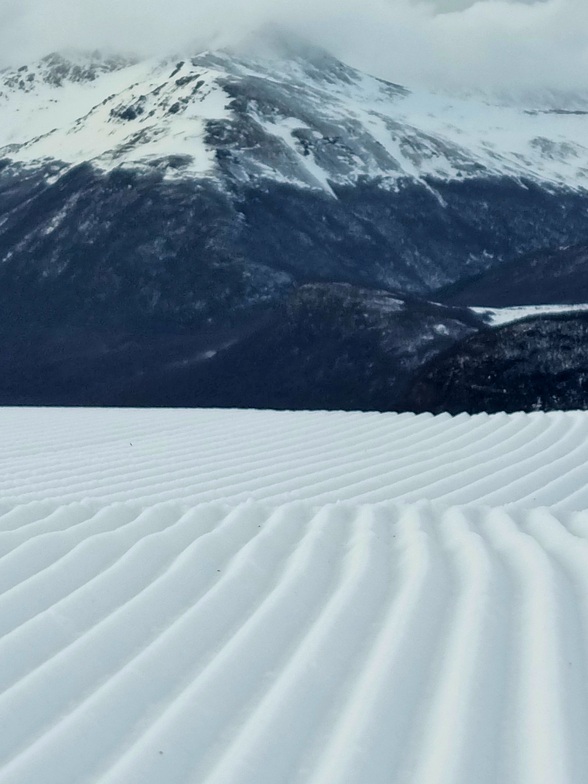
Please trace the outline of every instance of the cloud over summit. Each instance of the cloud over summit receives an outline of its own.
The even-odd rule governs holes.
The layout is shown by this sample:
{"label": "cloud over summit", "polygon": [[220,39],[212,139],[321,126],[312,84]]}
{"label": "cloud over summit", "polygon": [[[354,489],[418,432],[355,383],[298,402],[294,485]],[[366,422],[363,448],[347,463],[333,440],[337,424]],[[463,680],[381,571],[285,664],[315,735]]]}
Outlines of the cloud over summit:
{"label": "cloud over summit", "polygon": [[71,48],[101,48],[145,54],[171,54],[192,46],[225,45],[269,22],[280,24],[327,48],[352,64],[398,82],[436,86],[496,88],[500,89],[541,88],[588,91],[588,2],[584,0],[480,0],[474,3],[468,0],[0,0],[0,50],[4,64],[21,63],[55,50]]}

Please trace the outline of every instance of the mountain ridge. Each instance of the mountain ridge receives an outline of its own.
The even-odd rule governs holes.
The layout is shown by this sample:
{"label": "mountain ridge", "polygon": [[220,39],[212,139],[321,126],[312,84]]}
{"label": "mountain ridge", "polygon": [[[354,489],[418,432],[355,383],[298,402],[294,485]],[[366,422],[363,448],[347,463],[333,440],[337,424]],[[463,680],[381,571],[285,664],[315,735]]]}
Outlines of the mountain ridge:
{"label": "mountain ridge", "polygon": [[[95,53],[73,57],[53,54],[35,64],[0,73],[0,105],[6,118],[4,131],[0,135],[0,157],[4,148],[12,159],[30,164],[50,157],[72,164],[89,161],[106,168],[122,164],[138,164],[167,154],[154,143],[171,127],[176,154],[181,155],[190,141],[195,164],[186,171],[190,176],[206,174],[206,164],[197,158],[208,151],[206,123],[230,121],[248,100],[248,116],[265,131],[265,141],[281,148],[282,156],[298,164],[294,182],[326,188],[327,179],[342,185],[366,177],[393,185],[399,178],[422,179],[428,177],[446,179],[483,176],[511,176],[561,186],[585,188],[588,174],[588,147],[584,143],[588,121],[583,114],[530,114],[524,110],[408,89],[359,72],[321,50],[269,39],[271,45],[252,57],[253,43],[242,49],[205,52],[190,57],[138,60]],[[293,177],[283,161],[264,161],[266,178],[288,181]],[[19,99],[32,95],[36,116],[32,126],[27,106],[19,105]],[[321,149],[321,143],[335,145],[335,160]],[[17,115],[25,113],[28,123],[18,126]],[[49,102],[55,111],[46,113]]]}
{"label": "mountain ridge", "polygon": [[[415,91],[365,75],[317,49],[309,51],[297,43],[273,53],[209,51],[185,59],[133,61],[109,57],[48,58],[39,67],[0,73],[0,108],[6,121],[0,130],[0,305],[3,315],[0,351],[12,373],[0,385],[2,401],[44,400],[35,369],[40,355],[56,389],[52,402],[76,403],[67,390],[67,380],[77,373],[78,402],[89,399],[84,388],[84,371],[99,387],[98,400],[122,401],[107,390],[110,383],[137,402],[133,385],[170,353],[181,366],[196,354],[210,364],[201,379],[223,378],[230,389],[242,389],[231,376],[241,350],[254,368],[263,343],[268,376],[287,391],[285,370],[277,360],[305,344],[309,353],[305,382],[298,385],[296,405],[374,406],[396,405],[397,392],[387,397],[385,379],[417,371],[392,344],[381,292],[404,300],[411,341],[423,347],[419,363],[448,348],[441,305],[421,304],[446,287],[488,273],[521,256],[588,242],[588,149],[583,143],[588,117],[581,114],[541,114]],[[312,395],[318,356],[333,358],[335,349],[348,359],[356,356],[367,384],[365,394],[354,391],[343,401],[335,395],[336,375],[322,374],[322,397]],[[201,383],[181,371],[183,391],[163,390],[166,403],[203,399],[185,385]],[[251,326],[265,312],[294,313],[290,322],[276,321],[275,335]],[[353,336],[337,311],[358,313],[370,312],[365,333]],[[315,326],[310,344],[304,321],[307,286],[329,293],[313,299],[311,321]],[[479,330],[490,328],[502,314],[471,314]],[[228,334],[237,335],[224,366],[217,355]],[[456,342],[466,336],[461,327],[449,331]],[[366,346],[371,346],[379,360],[371,365]],[[87,334],[88,356],[79,355]]]}

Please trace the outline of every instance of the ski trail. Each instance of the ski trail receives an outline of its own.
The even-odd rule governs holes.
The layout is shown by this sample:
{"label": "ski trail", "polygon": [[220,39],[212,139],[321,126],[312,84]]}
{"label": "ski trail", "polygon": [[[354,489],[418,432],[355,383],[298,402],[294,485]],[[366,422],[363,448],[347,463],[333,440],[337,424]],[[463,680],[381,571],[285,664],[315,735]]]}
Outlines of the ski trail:
{"label": "ski trail", "polygon": [[[38,733],[75,700],[83,700],[94,691],[97,684],[109,679],[121,667],[143,653],[166,633],[180,625],[187,609],[204,596],[220,581],[223,573],[225,577],[247,557],[248,549],[240,547],[253,536],[253,542],[264,530],[265,510],[246,508],[231,512],[217,528],[197,538],[167,565],[157,578],[142,585],[121,603],[110,604],[106,593],[105,614],[81,633],[76,632],[61,645],[61,636],[51,642],[54,649],[46,659],[37,664],[35,649],[21,648],[26,669],[0,696],[0,721],[7,724],[5,731],[0,737],[0,759],[24,744],[32,732]],[[9,665],[20,667],[20,660],[13,658],[9,649],[7,658]],[[15,713],[22,716],[22,721],[9,723],[8,717]],[[81,612],[89,606],[86,596],[78,605]],[[200,559],[200,570],[195,568],[195,559]],[[53,687],[56,682],[62,684],[58,691]],[[126,580],[124,568],[120,573],[122,579]],[[223,570],[228,560],[228,571]],[[43,615],[51,619],[52,613]],[[235,612],[241,605],[236,603]]]}
{"label": "ski trail", "polygon": [[94,577],[104,573],[115,563],[129,553],[133,546],[139,543],[144,544],[150,535],[159,535],[167,528],[181,523],[181,512],[172,507],[162,510],[158,509],[148,510],[128,522],[116,515],[122,524],[118,529],[87,534],[82,540],[77,536],[67,543],[72,547],[49,565],[0,594],[0,635],[7,633],[49,607],[54,607],[61,599],[74,593],[77,588],[87,585]]}
{"label": "ski trail", "polygon": [[539,509],[525,514],[525,528],[534,538],[550,558],[552,565],[561,571],[560,582],[562,589],[558,619],[558,627],[554,630],[562,641],[560,648],[560,663],[562,684],[561,691],[565,717],[565,731],[570,747],[570,778],[571,782],[588,781],[588,747],[586,743],[586,729],[588,725],[588,542],[579,540],[567,527],[566,521],[557,519],[546,509]]}
{"label": "ski trail", "polygon": [[[374,624],[374,613],[381,602],[381,588],[373,579],[374,572],[380,573],[387,554],[386,544],[390,526],[375,520],[370,509],[359,509],[347,548],[340,585],[324,605],[321,613],[300,641],[289,660],[255,707],[251,709],[232,742],[221,737],[217,743],[223,749],[212,770],[206,775],[196,769],[190,774],[194,779],[211,784],[248,781],[253,776],[258,784],[284,780],[298,767],[321,716],[327,709],[353,659],[356,648]],[[285,739],[278,757],[268,739],[276,735]],[[328,679],[315,665],[323,659],[332,662]]]}
{"label": "ski trail", "polygon": [[[529,470],[529,464],[542,465],[542,458],[537,456],[551,449],[567,436],[568,422],[562,422],[560,427],[549,419],[537,418],[529,423],[525,428],[517,427],[506,443],[503,440],[505,427],[495,430],[493,443],[474,462],[471,458],[471,444],[468,450],[470,454],[458,463],[453,460],[445,467],[442,473],[448,475],[440,482],[436,480],[432,481],[430,487],[435,493],[435,499],[447,505],[476,503],[487,504],[487,500],[495,491],[504,494],[504,489],[512,484],[518,494],[518,487],[523,483],[527,484],[533,472]],[[521,420],[513,417],[512,425],[521,425]],[[509,458],[506,466],[503,455],[506,450]],[[477,448],[483,448],[487,445],[477,442]]]}
{"label": "ski trail", "polygon": [[480,536],[471,530],[463,514],[458,511],[450,511],[439,521],[441,545],[449,551],[456,577],[454,588],[456,603],[442,646],[436,653],[441,659],[441,667],[428,704],[416,761],[411,774],[413,784],[456,784],[465,745],[476,741],[470,732],[470,707],[475,699],[476,681],[484,644],[492,642],[486,637],[492,565],[489,556]]}
{"label": "ski trail", "polygon": [[[395,533],[401,554],[397,590],[352,687],[324,748],[320,751],[308,778],[309,784],[329,784],[336,782],[369,781],[375,784],[389,780],[397,768],[411,720],[410,716],[421,688],[421,674],[429,666],[430,646],[438,631],[437,620],[431,614],[443,609],[446,600],[444,575],[431,546],[430,534],[423,526],[423,511],[416,507],[403,510]],[[390,710],[390,699],[404,707],[402,711]]]}
{"label": "ski trail", "polygon": [[[0,558],[0,595],[26,579],[51,565],[65,554],[72,545],[66,532],[63,536],[53,536],[49,534],[34,536],[23,541],[15,548]],[[91,514],[90,510],[80,506],[72,509],[66,508],[58,508],[50,517],[59,519],[61,524],[66,526],[68,521],[74,524],[87,521]]]}
{"label": "ski trail", "polygon": [[[321,610],[323,601],[328,598],[340,583],[342,566],[339,554],[348,536],[348,526],[343,520],[331,530],[335,537],[327,536],[329,513],[324,510],[314,516],[306,534],[290,558],[278,582],[261,600],[250,615],[244,617],[240,626],[224,643],[217,643],[215,653],[176,699],[168,703],[138,741],[125,750],[105,775],[109,782],[157,782],[174,775],[188,781],[195,760],[206,754],[227,721],[248,714],[248,708],[267,676],[281,671],[282,662],[303,630],[307,628]],[[259,645],[269,632],[272,645]],[[162,755],[157,755],[157,749],[165,751]]]}
{"label": "ski trail", "polygon": [[[364,414],[337,412],[300,412],[188,410],[130,411],[77,411],[74,428],[61,410],[0,409],[0,426],[4,426],[5,438],[0,445],[0,493],[4,504],[0,521],[0,550],[2,554],[2,533],[17,530],[19,518],[34,531],[36,518],[43,520],[43,504],[85,503],[90,511],[111,502],[151,505],[166,501],[196,503],[219,501],[233,504],[252,499],[278,504],[299,500],[322,503],[345,500],[356,503],[437,500],[448,506],[491,504],[499,506],[515,503],[521,506],[556,505],[569,510],[583,510],[588,498],[584,480],[588,454],[588,412],[573,412],[458,415]],[[8,508],[26,502],[41,504],[38,508],[12,512]],[[51,444],[50,454],[41,444]],[[47,434],[38,440],[39,430]]]}
{"label": "ski trail", "polygon": [[486,532],[493,545],[501,552],[511,571],[514,588],[515,633],[513,639],[511,687],[511,705],[505,714],[512,717],[505,729],[505,773],[502,780],[528,784],[573,784],[570,775],[570,751],[564,731],[564,707],[562,703],[562,676],[560,662],[561,652],[557,632],[560,606],[556,576],[548,557],[533,537],[518,529],[511,516],[498,508],[488,513]]}
{"label": "ski trail", "polygon": [[6,424],[0,458],[0,783],[11,784],[499,784],[583,784],[588,778],[588,515],[584,509],[588,455],[588,412],[472,416],[212,411],[74,411],[69,421],[63,411],[0,410],[0,424]]}
{"label": "ski trail", "polygon": [[[157,723],[161,718],[162,700],[172,708],[180,704],[185,690],[216,661],[220,649],[232,643],[251,611],[255,615],[258,602],[271,595],[275,583],[281,584],[288,578],[280,572],[284,561],[289,558],[286,574],[300,578],[301,561],[312,555],[320,526],[310,527],[291,556],[287,550],[300,536],[300,527],[292,524],[292,509],[288,517],[279,509],[241,551],[233,559],[229,566],[198,600],[185,606],[184,612],[131,658],[127,658],[122,668],[111,672],[107,680],[93,690],[55,725],[49,726],[33,748],[24,748],[0,773],[1,781],[18,780],[23,771],[37,770],[40,776],[44,765],[52,761],[69,781],[78,782],[94,768],[103,766],[106,759],[118,757],[116,749],[125,739],[132,744],[136,723],[145,724],[152,713],[151,721]],[[83,759],[71,754],[77,738],[90,744]],[[253,523],[263,518],[255,507],[246,510]],[[99,721],[103,732],[93,734],[91,730]],[[269,557],[269,569],[260,565]],[[108,723],[100,722],[99,716],[109,719]],[[70,655],[66,664],[72,665]]]}

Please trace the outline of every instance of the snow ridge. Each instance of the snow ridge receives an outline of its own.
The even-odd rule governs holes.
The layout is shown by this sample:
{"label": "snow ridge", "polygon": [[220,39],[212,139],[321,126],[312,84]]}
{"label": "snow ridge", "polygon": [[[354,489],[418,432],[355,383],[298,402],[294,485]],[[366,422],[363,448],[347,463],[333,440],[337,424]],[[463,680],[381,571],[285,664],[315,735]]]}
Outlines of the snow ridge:
{"label": "snow ridge", "polygon": [[71,503],[87,499],[99,504],[132,501],[148,504],[174,500],[190,504],[219,501],[235,504],[253,499],[278,505],[296,500],[317,504],[345,501],[354,503],[435,501],[447,505],[512,505],[529,508],[544,506],[573,511],[588,508],[585,466],[588,461],[588,414],[584,412],[442,416],[404,414],[193,410],[82,410],[0,409],[0,424],[5,437],[0,452],[0,495],[9,506],[29,501]]}
{"label": "snow ridge", "polygon": [[428,784],[509,781],[578,783],[588,771],[584,732],[587,725],[585,596],[588,588],[588,516],[547,510],[445,508],[430,504],[323,505],[205,504],[189,509],[172,501],[146,508],[130,503],[99,507],[80,502],[65,506],[22,505],[0,517],[1,618],[0,771],[3,782],[189,782],[244,784],[253,780],[348,784],[405,780]]}
{"label": "snow ridge", "polygon": [[551,187],[586,188],[588,168],[587,114],[573,111],[540,112],[521,106],[496,105],[476,96],[469,98],[411,91],[358,72],[326,54],[297,45],[272,53],[259,46],[243,51],[205,52],[189,58],[134,62],[124,58],[56,54],[38,63],[0,74],[0,108],[4,119],[0,135],[0,156],[30,166],[45,161],[60,161],[70,165],[91,161],[98,168],[160,166],[171,176],[218,176],[217,155],[227,152],[226,135],[234,137],[228,148],[237,158],[235,177],[272,179],[331,192],[331,186],[357,183],[366,178],[394,188],[400,180],[436,178],[447,180],[484,176],[509,177],[540,182]]}
{"label": "snow ridge", "polygon": [[0,779],[3,783],[206,784],[355,784],[409,781],[418,784],[577,784],[588,778],[588,609],[587,412],[460,416],[247,411],[2,409],[0,455]]}

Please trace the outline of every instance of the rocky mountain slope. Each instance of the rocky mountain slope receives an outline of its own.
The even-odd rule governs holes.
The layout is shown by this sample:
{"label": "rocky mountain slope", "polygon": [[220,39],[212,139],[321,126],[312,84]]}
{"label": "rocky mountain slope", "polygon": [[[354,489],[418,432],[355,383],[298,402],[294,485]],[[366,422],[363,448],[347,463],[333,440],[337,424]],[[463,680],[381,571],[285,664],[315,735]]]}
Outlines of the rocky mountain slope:
{"label": "rocky mountain slope", "polygon": [[588,314],[575,313],[531,318],[471,336],[434,358],[416,373],[403,405],[415,411],[481,412],[588,409]]}
{"label": "rocky mountain slope", "polygon": [[[0,253],[11,273],[23,262],[41,277],[86,278],[94,293],[92,249],[97,247],[102,274],[118,277],[113,258],[151,270],[159,264],[195,269],[229,264],[242,284],[253,277],[251,297],[264,296],[255,265],[263,265],[263,281],[273,276],[266,268],[307,280],[335,280],[424,292],[455,281],[525,251],[577,241],[586,237],[588,152],[586,115],[546,114],[409,91],[359,73],[321,51],[275,38],[241,52],[205,52],[186,60],[132,62],[119,58],[53,56],[0,77],[0,158],[4,161],[0,185]],[[133,277],[147,299],[160,296],[158,284],[151,286],[134,270]],[[91,257],[82,268],[79,257]]]}
{"label": "rocky mountain slope", "polygon": [[483,273],[470,280],[462,281],[441,294],[442,301],[458,305],[475,304],[486,306],[507,307],[521,304],[544,305],[557,303],[566,304],[582,304],[588,302],[588,245],[581,245],[554,249],[550,248],[515,259]]}
{"label": "rocky mountain slope", "polygon": [[182,334],[86,330],[57,329],[22,340],[22,335],[6,335],[0,345],[9,346],[0,356],[5,375],[0,380],[0,403],[159,406],[207,406],[306,409],[343,409],[388,410],[399,406],[411,376],[421,365],[486,326],[484,317],[467,309],[451,308],[342,284],[310,284],[295,290],[281,306],[260,308],[252,315],[231,324]]}
{"label": "rocky mountain slope", "polygon": [[[322,284],[329,296],[314,300],[311,323],[324,324],[306,345],[309,369],[303,392],[291,393],[300,406],[344,405],[333,391],[340,381],[318,367],[337,350],[373,391],[379,382],[367,372],[381,361],[365,354],[365,372],[351,362],[356,341],[335,310],[358,309],[364,300],[376,345],[389,345],[388,334],[398,327],[395,341],[404,339],[397,319],[386,320],[381,291],[399,299],[424,331],[410,337],[410,347],[427,343],[444,352],[446,319],[432,304],[424,321],[420,303],[432,292],[497,268],[519,255],[588,241],[588,115],[581,112],[541,111],[418,92],[362,74],[323,52],[272,32],[234,49],[149,61],[81,54],[56,55],[0,74],[0,304],[0,352],[6,368],[0,396],[4,403],[43,398],[45,388],[33,368],[51,366],[55,381],[53,402],[88,402],[87,389],[101,389],[95,400],[136,401],[136,379],[168,370],[170,361],[189,364],[194,353],[210,361],[210,373],[235,390],[230,362],[221,373],[219,352],[243,350],[251,371],[262,355],[283,388],[289,373],[271,365],[272,357],[285,357],[301,339],[299,316],[286,320]],[[166,403],[203,398],[190,374],[188,394],[163,393]],[[406,371],[395,349],[383,352],[393,378]],[[318,374],[328,381],[321,397],[308,397]],[[366,396],[344,398],[345,407],[370,406]],[[328,347],[323,341],[335,323],[338,338]],[[449,331],[452,341],[467,336],[461,329]],[[265,354],[264,325],[272,324]],[[465,320],[486,329],[476,314]],[[88,379],[68,387],[73,376]],[[416,351],[424,362],[433,354]]]}

